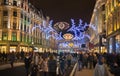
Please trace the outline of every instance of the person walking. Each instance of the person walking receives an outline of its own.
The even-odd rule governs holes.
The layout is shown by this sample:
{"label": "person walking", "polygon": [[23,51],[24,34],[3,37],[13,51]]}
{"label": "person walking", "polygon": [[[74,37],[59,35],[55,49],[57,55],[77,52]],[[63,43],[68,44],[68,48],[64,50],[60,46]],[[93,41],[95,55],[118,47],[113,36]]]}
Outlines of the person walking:
{"label": "person walking", "polygon": [[106,64],[105,63],[105,58],[102,56],[100,56],[97,63],[95,67],[94,74],[94,76],[109,76]]}
{"label": "person walking", "polygon": [[11,67],[12,69],[14,67],[13,63],[14,65],[15,58],[15,54],[13,50],[10,55],[10,61]]}
{"label": "person walking", "polygon": [[78,70],[81,71],[82,70],[83,60],[83,53],[81,51],[78,56]]}
{"label": "person walking", "polygon": [[31,59],[28,53],[26,54],[28,55],[26,55],[24,60],[26,72],[26,76],[30,75],[29,74],[30,67],[31,61]]}
{"label": "person walking", "polygon": [[67,60],[67,65],[69,69],[71,66],[71,62],[73,57],[72,56],[69,52],[66,58]]}
{"label": "person walking", "polygon": [[65,56],[62,56],[60,59],[60,70],[59,68],[60,72],[60,74],[61,72],[63,76],[65,72],[65,66],[66,62],[65,61]]}
{"label": "person walking", "polygon": [[48,62],[48,68],[49,76],[56,76],[57,63],[57,59],[56,61],[54,55],[50,55]]}
{"label": "person walking", "polygon": [[43,60],[41,64],[41,68],[42,70],[43,76],[48,76],[48,59],[47,58],[43,58]]}

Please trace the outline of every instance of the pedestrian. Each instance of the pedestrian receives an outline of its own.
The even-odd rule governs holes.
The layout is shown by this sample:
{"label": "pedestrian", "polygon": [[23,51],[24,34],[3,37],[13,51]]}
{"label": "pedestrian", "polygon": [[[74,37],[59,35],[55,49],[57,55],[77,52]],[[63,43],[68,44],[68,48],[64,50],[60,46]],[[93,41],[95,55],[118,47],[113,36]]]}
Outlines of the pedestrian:
{"label": "pedestrian", "polygon": [[59,68],[60,72],[60,74],[61,72],[63,76],[65,72],[65,66],[66,62],[65,61],[65,56],[62,56],[60,59],[60,70]]}
{"label": "pedestrian", "polygon": [[56,76],[57,63],[57,59],[56,61],[54,55],[50,55],[48,62],[48,68],[49,76]]}
{"label": "pedestrian", "polygon": [[67,60],[67,65],[69,69],[71,67],[71,63],[72,59],[73,58],[71,54],[69,53],[66,58]]}
{"label": "pedestrian", "polygon": [[37,76],[38,69],[39,68],[35,65],[32,66],[31,75],[29,76]]}
{"label": "pedestrian", "polygon": [[44,76],[48,76],[48,59],[47,58],[43,58],[43,60],[41,64],[41,68],[43,75]]}
{"label": "pedestrian", "polygon": [[92,69],[93,67],[93,54],[91,53],[89,53],[88,59],[89,69]]}
{"label": "pedestrian", "polygon": [[102,56],[100,56],[97,63],[95,67],[94,74],[94,76],[109,76],[107,68],[107,65],[105,63],[105,58]]}
{"label": "pedestrian", "polygon": [[12,51],[9,57],[10,59],[11,68],[12,68],[15,66],[13,65],[15,60],[15,55],[14,51]]}
{"label": "pedestrian", "polygon": [[83,67],[88,68],[88,54],[86,52],[83,56],[83,60],[81,61],[83,61],[82,68],[85,68]]}
{"label": "pedestrian", "polygon": [[93,68],[95,68],[95,66],[97,63],[97,58],[96,54],[93,54]]}
{"label": "pedestrian", "polygon": [[28,55],[26,55],[24,60],[26,72],[26,76],[30,75],[29,74],[30,67],[31,61],[31,59],[28,53],[26,54]]}
{"label": "pedestrian", "polygon": [[78,56],[78,69],[79,71],[82,70],[83,60],[83,53],[81,51]]}
{"label": "pedestrian", "polygon": [[23,62],[24,58],[24,54],[25,54],[23,50],[23,48],[20,53],[21,59]]}

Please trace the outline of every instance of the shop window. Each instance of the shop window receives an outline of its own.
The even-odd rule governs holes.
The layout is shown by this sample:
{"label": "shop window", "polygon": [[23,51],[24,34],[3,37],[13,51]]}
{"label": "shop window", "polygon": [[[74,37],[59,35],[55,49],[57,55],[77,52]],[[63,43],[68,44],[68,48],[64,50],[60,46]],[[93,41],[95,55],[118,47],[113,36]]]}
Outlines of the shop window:
{"label": "shop window", "polygon": [[12,41],[16,41],[17,39],[17,34],[18,33],[14,32],[12,34]]}
{"label": "shop window", "polygon": [[3,32],[2,35],[2,40],[8,40],[8,33],[7,32]]}
{"label": "shop window", "polygon": [[8,22],[9,21],[4,21],[3,24],[2,28],[7,28]]}
{"label": "shop window", "polygon": [[13,11],[13,16],[16,17],[17,17],[17,11]]}
{"label": "shop window", "polygon": [[13,2],[13,6],[17,6],[17,1],[14,0]]}
{"label": "shop window", "polygon": [[6,10],[3,11],[3,16],[8,16],[8,11]]}

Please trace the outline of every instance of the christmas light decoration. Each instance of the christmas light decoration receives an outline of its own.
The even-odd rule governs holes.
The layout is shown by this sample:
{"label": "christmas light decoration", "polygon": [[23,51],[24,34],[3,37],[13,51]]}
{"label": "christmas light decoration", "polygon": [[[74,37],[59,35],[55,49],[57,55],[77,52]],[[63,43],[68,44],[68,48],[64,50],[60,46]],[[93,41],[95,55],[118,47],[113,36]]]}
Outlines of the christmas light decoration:
{"label": "christmas light decoration", "polygon": [[[47,23],[44,19],[41,25],[34,25],[34,27],[33,27],[31,32],[35,30],[37,28],[38,28],[43,32],[46,34],[46,39],[50,39],[51,37],[57,40],[63,40],[64,42],[59,43],[58,46],[66,48],[66,47],[69,48],[70,48],[69,44],[72,43],[68,41],[64,41],[64,39],[67,40],[65,34],[62,30],[64,30],[65,29],[67,34],[67,31],[69,33],[70,31],[71,33],[70,32],[71,35],[72,36],[68,35],[70,36],[68,40],[73,41],[73,47],[77,47],[81,46],[81,43],[85,43],[85,41],[91,38],[90,37],[89,35],[85,33],[88,27],[92,27],[94,31],[95,29],[96,31],[96,27],[95,27],[92,25],[89,26],[86,22],[84,24],[83,22],[80,18],[79,21],[79,22],[80,23],[76,24],[74,19],[71,19],[71,27],[69,27],[69,24],[65,22],[59,22],[55,24],[55,27],[59,26],[58,27],[57,29],[60,28],[60,30],[56,30],[53,26],[53,20],[50,20],[48,24]],[[85,40],[86,37],[88,39]]]}

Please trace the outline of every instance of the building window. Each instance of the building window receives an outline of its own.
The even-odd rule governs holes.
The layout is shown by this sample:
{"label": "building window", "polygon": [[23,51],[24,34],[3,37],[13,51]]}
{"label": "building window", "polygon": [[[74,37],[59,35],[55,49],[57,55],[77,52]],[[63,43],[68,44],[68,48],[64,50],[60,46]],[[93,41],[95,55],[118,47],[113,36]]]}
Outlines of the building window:
{"label": "building window", "polygon": [[26,21],[27,17],[27,16],[24,16]]}
{"label": "building window", "polygon": [[17,1],[14,0],[13,2],[13,6],[17,6]]}
{"label": "building window", "polygon": [[16,32],[12,32],[12,41],[16,41],[17,39],[17,33]]}
{"label": "building window", "polygon": [[23,30],[23,24],[21,22],[21,28],[19,29]]}
{"label": "building window", "polygon": [[1,28],[7,28],[8,22],[9,21],[4,21],[3,23],[3,27]]}
{"label": "building window", "polygon": [[23,18],[23,13],[21,13],[21,18]]}
{"label": "building window", "polygon": [[24,42],[24,34],[22,34],[22,42]]}
{"label": "building window", "polygon": [[102,11],[105,11],[105,5],[102,5]]}
{"label": "building window", "polygon": [[8,40],[8,36],[7,32],[3,32],[2,35],[2,40]]}
{"label": "building window", "polygon": [[4,5],[8,5],[8,0],[4,0]]}
{"label": "building window", "polygon": [[20,33],[20,40],[22,43],[22,40],[23,36],[22,38],[22,33]]}
{"label": "building window", "polygon": [[32,37],[29,37],[29,43],[33,42],[32,41]]}
{"label": "building window", "polygon": [[26,25],[24,25],[24,30],[26,33]]}
{"label": "building window", "polygon": [[29,43],[29,36],[27,36],[27,43]]}
{"label": "building window", "polygon": [[118,3],[120,3],[120,0],[118,0]]}
{"label": "building window", "polygon": [[13,11],[13,16],[16,17],[17,17],[17,11]]}
{"label": "building window", "polygon": [[16,30],[17,23],[13,23],[13,29]]}
{"label": "building window", "polygon": [[3,11],[3,16],[8,16],[8,11],[6,10]]}
{"label": "building window", "polygon": [[26,34],[24,34],[24,42],[26,42]]}

